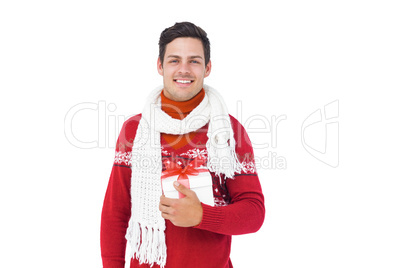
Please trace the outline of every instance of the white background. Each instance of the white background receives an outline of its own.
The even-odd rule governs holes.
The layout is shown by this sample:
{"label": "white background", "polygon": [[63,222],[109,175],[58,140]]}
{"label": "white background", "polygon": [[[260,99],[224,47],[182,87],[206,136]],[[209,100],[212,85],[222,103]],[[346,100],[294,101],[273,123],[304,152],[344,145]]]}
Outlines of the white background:
{"label": "white background", "polygon": [[[401,87],[402,56],[401,9],[396,1],[147,1],[2,1],[0,5],[1,171],[0,194],[0,220],[1,267],[101,267],[99,236],[101,208],[114,157],[115,132],[119,130],[113,123],[141,111],[146,94],[163,82],[156,70],[159,33],[177,21],[191,21],[200,26],[208,33],[212,46],[212,72],[206,82],[220,91],[233,115],[239,115],[238,101],[241,101],[243,123],[250,117],[268,118],[287,115],[277,126],[277,146],[254,150],[258,158],[273,152],[286,160],[286,168],[262,168],[258,170],[266,199],[266,221],[258,233],[233,238],[232,259],[235,267],[293,268],[298,267],[402,267],[401,152],[401,107],[397,92]],[[339,165],[333,168],[311,156],[301,144],[301,125],[311,113],[334,101],[339,101]],[[98,119],[102,108],[77,113],[69,127],[79,141],[99,141],[95,149],[78,148],[65,136],[65,118],[74,106],[83,103],[109,105],[105,117]],[[270,143],[272,133],[250,131],[254,143]],[[315,137],[325,137],[325,131]],[[324,141],[315,141],[317,146]]]}

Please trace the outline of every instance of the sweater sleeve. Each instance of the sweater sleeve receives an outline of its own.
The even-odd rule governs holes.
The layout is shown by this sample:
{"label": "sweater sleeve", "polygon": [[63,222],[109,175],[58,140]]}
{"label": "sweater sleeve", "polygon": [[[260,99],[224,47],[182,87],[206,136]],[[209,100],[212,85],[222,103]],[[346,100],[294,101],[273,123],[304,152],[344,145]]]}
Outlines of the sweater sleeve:
{"label": "sweater sleeve", "polygon": [[241,172],[236,174],[233,179],[226,179],[226,185],[230,198],[230,203],[226,206],[210,206],[202,203],[203,211],[203,217],[201,223],[194,228],[206,230],[217,233],[228,235],[236,235],[250,233],[258,231],[262,225],[264,220],[265,214],[264,198],[258,176],[255,168],[255,164],[251,142],[245,130],[237,120],[231,117],[236,143],[236,152],[243,167]]}
{"label": "sweater sleeve", "polygon": [[133,117],[125,122],[120,133],[117,143],[114,162],[104,200],[101,218],[101,232],[100,236],[102,261],[104,268],[124,268],[125,262],[126,239],[125,236],[131,214],[131,196],[130,192],[131,182],[131,166],[129,162],[131,153],[132,143],[138,124],[139,118]]}

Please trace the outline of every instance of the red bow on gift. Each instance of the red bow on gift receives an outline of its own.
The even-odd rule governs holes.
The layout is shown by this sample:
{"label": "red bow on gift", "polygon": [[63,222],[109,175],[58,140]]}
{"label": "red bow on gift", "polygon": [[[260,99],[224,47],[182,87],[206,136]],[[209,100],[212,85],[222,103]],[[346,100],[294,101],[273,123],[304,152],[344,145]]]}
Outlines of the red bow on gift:
{"label": "red bow on gift", "polygon": [[[188,175],[196,176],[197,175],[201,172],[209,172],[209,170],[204,168],[197,168],[201,166],[202,166],[203,162],[201,158],[200,159],[199,157],[192,160],[188,163],[188,165],[183,168],[180,165],[175,162],[169,162],[167,166],[165,171],[162,172],[162,174],[161,179],[165,179],[165,178],[173,176],[178,175],[177,181],[184,186],[189,189],[190,187],[189,179]],[[179,198],[181,198],[185,196],[183,194],[179,192]],[[193,160],[198,160],[196,161]]]}

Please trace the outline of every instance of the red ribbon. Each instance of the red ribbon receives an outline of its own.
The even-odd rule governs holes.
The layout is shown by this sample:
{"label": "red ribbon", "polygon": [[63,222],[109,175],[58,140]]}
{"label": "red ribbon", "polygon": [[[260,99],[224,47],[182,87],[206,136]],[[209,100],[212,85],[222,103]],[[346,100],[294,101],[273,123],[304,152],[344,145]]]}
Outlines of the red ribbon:
{"label": "red ribbon", "polygon": [[[165,179],[165,178],[173,176],[178,175],[177,181],[181,184],[185,186],[186,188],[190,189],[190,186],[189,179],[188,175],[195,176],[196,176],[201,172],[207,172],[210,170],[203,168],[197,168],[202,165],[204,161],[199,157],[198,157],[189,162],[188,165],[183,168],[175,162],[171,162],[167,165],[166,170],[162,172],[162,174],[161,179]],[[179,198],[186,197],[181,193],[179,192]],[[198,161],[193,161],[196,160]]]}

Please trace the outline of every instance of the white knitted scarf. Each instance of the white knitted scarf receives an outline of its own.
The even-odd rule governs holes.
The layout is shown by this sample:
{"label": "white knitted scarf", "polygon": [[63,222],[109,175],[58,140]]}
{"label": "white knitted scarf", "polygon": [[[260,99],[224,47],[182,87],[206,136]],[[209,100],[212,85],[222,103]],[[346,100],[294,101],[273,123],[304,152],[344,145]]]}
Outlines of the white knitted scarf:
{"label": "white knitted scarf", "polygon": [[160,133],[180,135],[194,131],[209,123],[207,135],[208,139],[206,146],[208,154],[207,165],[209,170],[219,175],[224,175],[228,178],[232,178],[235,172],[240,172],[241,166],[235,152],[235,142],[228,112],[222,97],[211,87],[204,85],[205,97],[193,111],[182,120],[174,119],[160,109],[161,104],[160,95],[163,87],[158,87],[150,94],[144,108],[133,144],[131,161],[132,169],[131,189],[132,207],[132,212],[127,231],[126,237],[131,247],[131,256],[138,259],[140,263],[158,264],[163,268],[166,263],[165,222],[159,210],[160,195],[162,195],[161,180],[162,165],[161,154]]}

